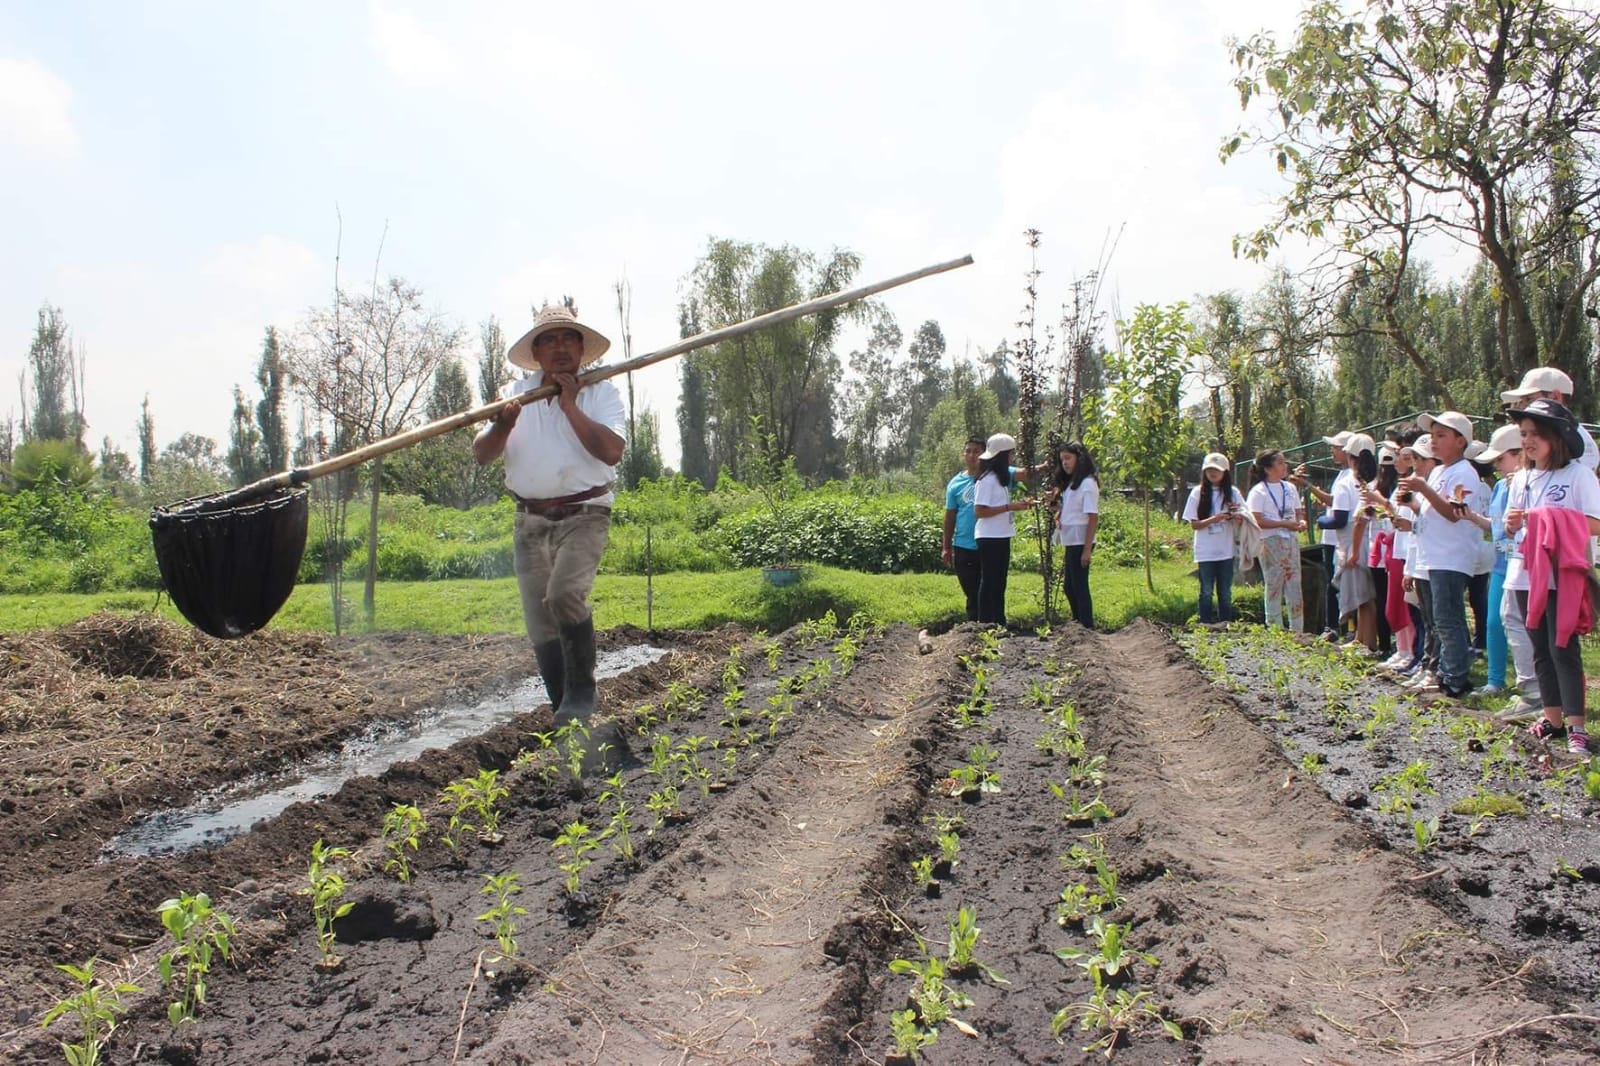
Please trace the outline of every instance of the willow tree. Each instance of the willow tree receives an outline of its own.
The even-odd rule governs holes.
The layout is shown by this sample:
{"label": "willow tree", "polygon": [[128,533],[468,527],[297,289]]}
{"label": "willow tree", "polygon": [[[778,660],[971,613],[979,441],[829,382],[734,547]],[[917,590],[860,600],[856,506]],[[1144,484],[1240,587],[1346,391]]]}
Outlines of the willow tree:
{"label": "willow tree", "polygon": [[[1354,14],[1336,0],[1319,0],[1306,8],[1292,40],[1282,47],[1267,33],[1230,42],[1241,104],[1253,121],[1223,141],[1222,158],[1250,149],[1267,151],[1290,184],[1266,225],[1235,240],[1236,252],[1265,259],[1287,238],[1305,238],[1323,250],[1322,288],[1336,290],[1360,266],[1366,279],[1387,279],[1386,309],[1396,309],[1421,241],[1444,238],[1476,247],[1494,271],[1500,298],[1497,327],[1501,378],[1510,381],[1554,352],[1573,351],[1567,331],[1584,329],[1582,315],[1537,316],[1537,279],[1558,264],[1577,265],[1564,273],[1563,299],[1575,308],[1600,274],[1600,89],[1600,14],[1537,0],[1370,0]],[[1444,402],[1451,403],[1450,385],[1428,360],[1398,312],[1384,318],[1383,332]]]}

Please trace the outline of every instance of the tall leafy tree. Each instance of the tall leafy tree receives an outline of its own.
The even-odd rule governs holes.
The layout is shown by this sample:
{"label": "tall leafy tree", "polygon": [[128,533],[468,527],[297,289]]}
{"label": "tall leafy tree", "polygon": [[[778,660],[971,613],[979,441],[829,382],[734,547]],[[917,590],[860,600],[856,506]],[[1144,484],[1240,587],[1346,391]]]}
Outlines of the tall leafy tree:
{"label": "tall leafy tree", "polygon": [[[718,471],[711,458],[706,370],[696,362],[692,353],[680,361],[680,398],[677,413],[680,440],[682,473],[684,477],[695,480],[708,489],[714,487],[718,477]],[[688,337],[694,331],[686,330],[681,334]]]}
{"label": "tall leafy tree", "polygon": [[259,442],[259,467],[265,474],[286,470],[290,464],[288,433],[284,412],[284,405],[288,374],[275,327],[269,326],[266,330],[262,352],[257,372],[257,381],[263,396],[255,408],[255,420]]}
{"label": "tall leafy tree", "polygon": [[225,460],[229,474],[235,485],[244,485],[261,477],[265,471],[263,464],[263,440],[251,406],[240,388],[234,387],[234,407],[230,426],[229,445]]}
{"label": "tall leafy tree", "polygon": [[945,368],[946,340],[938,323],[928,319],[918,327],[906,347],[906,358],[895,367],[892,400],[889,412],[889,439],[885,452],[885,463],[893,469],[909,469],[914,465],[928,416],[947,391],[949,375]]}
{"label": "tall leafy tree", "polygon": [[848,361],[852,376],[844,389],[845,457],[850,472],[867,477],[875,476],[887,467],[888,431],[895,419],[893,414],[898,398],[893,395],[897,372],[897,356],[903,337],[892,316],[884,313],[872,324],[864,350],[851,351]]}
{"label": "tall leafy tree", "polygon": [[75,349],[61,309],[46,304],[39,310],[37,323],[27,357],[27,368],[31,373],[31,415],[25,415],[23,437],[32,440],[72,440],[82,447],[82,435],[85,424],[81,410],[80,354]]}
{"label": "tall leafy tree", "polygon": [[1318,0],[1305,9],[1293,40],[1282,48],[1266,33],[1231,43],[1242,105],[1265,113],[1260,123],[1240,129],[1222,145],[1224,159],[1246,147],[1269,151],[1290,183],[1268,225],[1235,241],[1248,255],[1267,257],[1286,235],[1328,241],[1327,279],[1336,288],[1357,263],[1389,290],[1381,305],[1388,338],[1444,403],[1452,403],[1451,384],[1428,359],[1396,308],[1419,242],[1435,236],[1476,246],[1493,270],[1500,296],[1501,380],[1513,379],[1551,354],[1570,350],[1566,331],[1582,328],[1581,316],[1559,314],[1540,328],[1532,279],[1536,272],[1580,247],[1562,298],[1569,304],[1584,299],[1600,270],[1600,247],[1588,236],[1600,231],[1600,14],[1535,0],[1370,0],[1354,14],[1337,0]]}
{"label": "tall leafy tree", "polygon": [[508,381],[509,365],[506,360],[507,344],[500,325],[493,315],[480,324],[480,347],[477,364],[478,382],[478,393],[484,403],[488,403],[499,395],[500,389]]}
{"label": "tall leafy tree", "polygon": [[99,455],[98,472],[101,482],[109,486],[125,486],[131,484],[136,476],[131,458],[107,435],[102,441]]}
{"label": "tall leafy tree", "polygon": [[[734,339],[684,357],[705,379],[707,445],[711,463],[738,474],[742,456],[748,453],[751,418],[757,417],[777,457],[793,455],[801,475],[818,476],[839,469],[842,448],[834,433],[835,386],[841,371],[833,347],[843,321],[866,313],[870,303],[826,311]],[[714,238],[684,283],[687,291],[680,309],[681,326],[686,336],[725,326],[848,286],[860,266],[858,256],[839,249],[824,257],[786,245],[778,247]]]}
{"label": "tall leafy tree", "polygon": [[147,486],[151,484],[155,476],[158,457],[153,417],[150,408],[149,394],[146,394],[141,405],[141,414],[137,429],[139,448],[138,472],[140,481]]}

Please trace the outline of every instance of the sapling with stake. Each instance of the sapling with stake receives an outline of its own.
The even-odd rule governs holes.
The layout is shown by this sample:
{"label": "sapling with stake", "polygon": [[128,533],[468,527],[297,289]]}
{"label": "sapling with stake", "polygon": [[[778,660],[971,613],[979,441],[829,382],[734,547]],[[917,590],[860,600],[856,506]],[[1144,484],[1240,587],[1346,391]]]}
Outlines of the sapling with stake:
{"label": "sapling with stake", "polygon": [[318,969],[329,972],[337,971],[342,965],[342,958],[333,951],[336,942],[335,921],[347,915],[354,906],[351,902],[339,902],[347,887],[345,879],[336,871],[327,868],[329,864],[347,859],[351,853],[347,847],[328,847],[320,837],[312,846],[307,875],[307,886],[301,893],[310,896],[317,933],[317,943],[321,957],[317,965]]}
{"label": "sapling with stake", "polygon": [[213,909],[209,895],[202,893],[182,893],[179,897],[165,901],[156,909],[163,925],[177,943],[174,948],[158,957],[158,971],[164,988],[178,981],[181,989],[180,997],[168,1005],[167,1017],[172,1026],[194,1021],[197,1008],[205,1002],[207,974],[215,957],[228,961],[231,941],[235,933],[235,921],[222,911]]}
{"label": "sapling with stake", "polygon": [[76,1022],[79,1039],[75,1042],[59,1041],[68,1066],[100,1066],[102,1049],[117,1026],[117,1017],[127,1011],[121,997],[142,992],[143,988],[129,982],[109,980],[96,975],[97,958],[90,958],[82,967],[57,963],[56,968],[76,980],[80,986],[77,992],[60,1000],[48,1010],[41,1021],[41,1028],[47,1029],[63,1016],[69,1016]]}
{"label": "sapling with stake", "polygon": [[411,874],[408,852],[415,853],[419,850],[420,841],[427,829],[426,820],[421,810],[416,805],[395,803],[384,818],[381,833],[383,844],[389,855],[383,866],[384,872],[393,872],[400,882],[409,882]]}
{"label": "sapling with stake", "polygon": [[495,902],[493,906],[477,917],[478,921],[493,922],[501,960],[511,960],[517,957],[519,948],[515,936],[517,928],[517,918],[528,913],[526,908],[513,902],[511,897],[521,893],[520,874],[515,871],[497,875],[485,874],[485,883],[479,892],[492,896]]}

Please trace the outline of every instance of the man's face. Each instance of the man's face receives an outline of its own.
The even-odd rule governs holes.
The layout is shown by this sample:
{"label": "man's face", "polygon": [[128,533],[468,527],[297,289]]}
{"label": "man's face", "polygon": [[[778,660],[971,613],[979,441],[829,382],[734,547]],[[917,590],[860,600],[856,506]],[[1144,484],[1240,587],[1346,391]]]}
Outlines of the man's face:
{"label": "man's face", "polygon": [[582,335],[574,329],[560,328],[541,333],[532,343],[534,357],[546,374],[575,372],[581,364],[584,348]]}
{"label": "man's face", "polygon": [[962,456],[965,467],[969,469],[975,468],[980,461],[983,447],[975,442],[967,442],[963,448]]}

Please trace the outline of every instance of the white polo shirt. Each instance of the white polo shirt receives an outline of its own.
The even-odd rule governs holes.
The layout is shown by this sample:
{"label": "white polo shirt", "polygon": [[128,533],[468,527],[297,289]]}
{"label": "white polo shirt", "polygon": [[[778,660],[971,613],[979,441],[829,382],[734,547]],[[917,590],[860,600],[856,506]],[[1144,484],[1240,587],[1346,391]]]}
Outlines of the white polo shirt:
{"label": "white polo shirt", "polygon": [[[592,455],[580,442],[556,396],[524,405],[507,439],[504,452],[507,488],[520,497],[534,499],[555,499],[614,481],[615,468]],[[577,406],[584,414],[626,440],[627,411],[619,391],[611,380],[588,383],[578,394]],[[507,399],[534,389],[543,384],[543,373],[536,370],[524,378],[509,383],[502,392]],[[613,493],[608,493],[583,502],[606,505],[614,501]]]}

